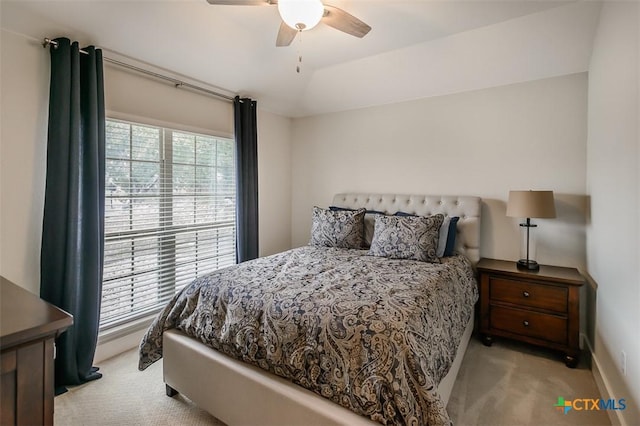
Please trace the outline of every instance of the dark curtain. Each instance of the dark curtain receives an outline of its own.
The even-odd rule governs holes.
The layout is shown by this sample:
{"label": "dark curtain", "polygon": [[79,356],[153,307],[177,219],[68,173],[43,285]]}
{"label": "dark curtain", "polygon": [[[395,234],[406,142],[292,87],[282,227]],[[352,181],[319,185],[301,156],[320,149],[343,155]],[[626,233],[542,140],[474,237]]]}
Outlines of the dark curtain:
{"label": "dark curtain", "polygon": [[56,340],[55,382],[58,393],[65,390],[64,386],[79,384],[102,377],[92,365],[97,342],[102,284],[104,221],[105,161],[105,119],[102,52],[91,46],[80,51],[78,43],[65,38],[57,38],[57,46],[50,47],[51,67],[46,182],[41,257],[41,297],[73,315],[75,323]]}
{"label": "dark curtain", "polygon": [[258,257],[258,169],[257,146],[257,107],[256,102],[248,98],[242,98],[235,96],[234,103],[235,137],[236,147],[237,187],[237,212],[236,216],[237,232],[237,242],[236,259],[238,263]]}

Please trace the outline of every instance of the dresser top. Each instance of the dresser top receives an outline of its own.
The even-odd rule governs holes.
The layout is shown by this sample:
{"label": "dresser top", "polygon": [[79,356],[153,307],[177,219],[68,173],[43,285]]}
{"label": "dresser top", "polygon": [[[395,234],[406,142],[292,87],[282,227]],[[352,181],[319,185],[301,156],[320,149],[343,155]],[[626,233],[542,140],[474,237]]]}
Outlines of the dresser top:
{"label": "dresser top", "polygon": [[492,273],[498,273],[514,277],[547,281],[561,282],[572,285],[583,285],[585,281],[583,277],[576,268],[561,267],[557,266],[541,265],[539,271],[532,271],[519,269],[515,261],[511,261],[483,258],[477,264],[478,271]]}
{"label": "dresser top", "polygon": [[57,334],[73,324],[73,317],[64,311],[46,302],[35,295],[0,276],[0,347],[5,348],[14,346],[22,343],[53,334]]}

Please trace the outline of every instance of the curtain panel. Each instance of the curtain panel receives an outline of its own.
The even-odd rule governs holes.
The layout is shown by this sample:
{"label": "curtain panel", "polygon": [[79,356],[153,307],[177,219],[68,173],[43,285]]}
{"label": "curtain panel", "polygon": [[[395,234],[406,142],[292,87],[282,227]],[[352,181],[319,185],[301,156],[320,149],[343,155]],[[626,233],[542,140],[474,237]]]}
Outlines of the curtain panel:
{"label": "curtain panel", "polygon": [[257,142],[257,102],[247,98],[241,98],[236,96],[234,100],[234,111],[236,154],[237,176],[237,243],[236,251],[238,263],[257,258],[258,254],[258,165]]}
{"label": "curtain panel", "polygon": [[91,46],[80,51],[78,43],[59,37],[50,48],[51,68],[46,182],[41,257],[41,298],[74,315],[74,324],[56,340],[55,381],[58,394],[67,385],[76,385],[102,377],[92,365],[97,342],[102,283],[104,236],[105,146],[105,117],[102,51]]}

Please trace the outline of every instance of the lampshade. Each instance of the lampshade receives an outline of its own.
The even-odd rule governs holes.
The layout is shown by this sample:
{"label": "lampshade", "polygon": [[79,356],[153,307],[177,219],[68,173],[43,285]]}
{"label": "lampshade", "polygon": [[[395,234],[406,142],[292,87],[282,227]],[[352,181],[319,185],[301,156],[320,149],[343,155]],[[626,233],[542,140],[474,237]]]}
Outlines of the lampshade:
{"label": "lampshade", "polygon": [[278,10],[283,21],[292,28],[301,31],[310,29],[318,24],[324,13],[324,6],[320,0],[278,0]]}
{"label": "lampshade", "polygon": [[506,215],[510,217],[527,218],[555,218],[556,214],[553,193],[553,191],[533,191],[510,191],[509,196]]}

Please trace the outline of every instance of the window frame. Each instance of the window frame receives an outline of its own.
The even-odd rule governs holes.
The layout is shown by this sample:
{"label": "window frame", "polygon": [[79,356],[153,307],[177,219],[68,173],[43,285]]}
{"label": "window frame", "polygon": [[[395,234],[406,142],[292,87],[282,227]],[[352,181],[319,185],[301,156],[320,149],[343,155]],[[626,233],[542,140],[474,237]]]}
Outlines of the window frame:
{"label": "window frame", "polygon": [[[132,130],[134,126],[152,127],[159,130],[159,191],[158,226],[154,228],[145,228],[145,232],[157,232],[157,276],[158,285],[157,290],[161,301],[155,306],[136,312],[134,306],[135,300],[133,294],[131,298],[132,307],[130,315],[125,319],[112,320],[103,324],[102,309],[100,318],[99,337],[110,336],[119,337],[121,330],[140,329],[150,322],[166,303],[163,298],[171,299],[166,294],[175,294],[177,284],[176,237],[181,232],[187,233],[205,230],[217,230],[231,226],[232,243],[235,263],[235,253],[237,229],[235,214],[237,207],[235,151],[235,140],[231,137],[207,130],[200,129],[120,114],[112,113],[107,115],[106,121],[128,124]],[[176,198],[173,193],[173,164],[174,133],[184,133],[195,137],[199,136],[233,144],[231,164],[232,178],[233,213],[231,220],[177,225],[173,223],[173,203]],[[120,239],[127,240],[134,236],[140,235],[142,231],[132,229],[109,232],[105,230],[104,243]],[[115,159],[129,162],[129,177],[131,186],[132,163],[145,160],[133,159],[132,137],[130,135],[130,155],[127,160]],[[220,259],[216,258],[216,270],[227,265],[219,266]],[[194,159],[193,167],[196,174],[198,165]],[[131,259],[133,265],[135,249],[132,249]],[[170,216],[170,224],[162,223]],[[109,196],[105,192],[105,202],[109,201]],[[129,200],[137,196],[129,194]],[[135,283],[131,282],[132,291],[135,287]],[[214,240],[220,245],[220,238]],[[194,200],[198,199],[196,190]],[[196,260],[194,265],[198,265],[200,261]],[[199,249],[196,243],[196,254]],[[101,297],[101,309],[102,305],[103,293]],[[106,252],[104,263],[106,267]],[[106,162],[112,158],[105,158]],[[179,286],[183,287],[189,283]]]}

